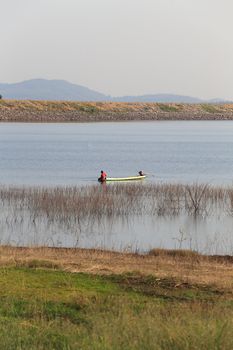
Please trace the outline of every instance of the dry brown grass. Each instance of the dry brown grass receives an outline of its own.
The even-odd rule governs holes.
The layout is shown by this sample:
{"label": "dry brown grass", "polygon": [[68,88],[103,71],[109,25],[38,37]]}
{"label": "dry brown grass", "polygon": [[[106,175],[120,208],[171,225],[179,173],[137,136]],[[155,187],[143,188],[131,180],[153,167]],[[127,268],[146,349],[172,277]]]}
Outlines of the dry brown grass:
{"label": "dry brown grass", "polygon": [[138,273],[145,275],[151,275],[159,278],[172,277],[185,282],[204,285],[213,285],[220,289],[229,290],[233,287],[233,257],[221,256],[206,256],[187,251],[161,250],[154,251],[149,254],[143,254],[123,253],[99,250],[52,248],[43,247],[35,248],[18,248],[7,246],[0,246],[0,266],[36,267],[61,269],[65,271],[76,272],[82,272],[101,275],[106,274]]}
{"label": "dry brown grass", "polygon": [[0,110],[15,110],[47,111],[77,111],[90,112],[92,108],[96,111],[109,112],[139,112],[143,113],[148,112],[163,112],[167,113],[172,112],[201,113],[211,113],[212,110],[215,113],[233,113],[233,104],[219,104],[215,105],[201,104],[168,103],[164,104],[158,103],[138,103],[116,102],[89,102],[69,101],[23,100],[12,100],[2,99],[0,102]]}

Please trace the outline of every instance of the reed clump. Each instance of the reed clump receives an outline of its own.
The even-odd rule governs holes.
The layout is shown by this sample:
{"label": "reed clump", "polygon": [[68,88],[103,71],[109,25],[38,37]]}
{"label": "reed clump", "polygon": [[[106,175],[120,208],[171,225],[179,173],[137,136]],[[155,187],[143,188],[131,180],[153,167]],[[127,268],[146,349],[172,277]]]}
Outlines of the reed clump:
{"label": "reed clump", "polygon": [[182,215],[187,215],[195,218],[199,216],[205,217],[212,213],[219,215],[223,213],[233,216],[233,190],[229,187],[214,187],[207,184],[193,184],[189,185],[181,184],[148,184],[126,184],[85,186],[81,187],[74,186],[70,187],[0,187],[0,223],[2,231],[6,231],[6,227],[12,231],[17,230],[20,226],[23,231],[28,231],[32,227],[41,231],[41,224],[45,233],[51,229],[54,231],[76,233],[78,245],[79,234],[90,234],[96,228],[104,228],[106,224],[113,224],[121,220],[127,220],[142,216],[146,218],[161,217],[173,218]]}
{"label": "reed clump", "polygon": [[66,222],[72,220],[80,221],[84,219],[101,221],[104,218],[111,218],[124,217],[139,215],[175,216],[184,213],[191,215],[207,215],[213,209],[220,208],[228,211],[229,214],[233,213],[233,192],[232,188],[228,188],[212,187],[206,184],[194,184],[190,185],[174,184],[146,184],[135,185],[128,184],[124,185],[69,187],[54,187],[50,188],[42,187],[0,187],[0,200],[1,206],[12,210],[16,216],[21,210],[21,214],[27,211],[34,220],[41,216],[45,217],[50,221]]}

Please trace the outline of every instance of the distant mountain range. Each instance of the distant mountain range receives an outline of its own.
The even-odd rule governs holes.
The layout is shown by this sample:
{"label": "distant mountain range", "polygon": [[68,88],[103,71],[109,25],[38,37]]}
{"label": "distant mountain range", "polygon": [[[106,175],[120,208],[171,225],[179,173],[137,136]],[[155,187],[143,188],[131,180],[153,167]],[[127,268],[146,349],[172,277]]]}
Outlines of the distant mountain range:
{"label": "distant mountain range", "polygon": [[194,97],[170,94],[157,94],[153,95],[131,96],[114,97],[100,93],[80,85],[73,84],[63,80],[56,80],[34,79],[17,83],[7,84],[0,83],[0,95],[4,98],[8,99],[37,100],[56,100],[79,101],[103,101],[126,102],[157,102],[166,103],[170,102],[179,103],[225,103],[226,101],[220,99],[204,100]]}

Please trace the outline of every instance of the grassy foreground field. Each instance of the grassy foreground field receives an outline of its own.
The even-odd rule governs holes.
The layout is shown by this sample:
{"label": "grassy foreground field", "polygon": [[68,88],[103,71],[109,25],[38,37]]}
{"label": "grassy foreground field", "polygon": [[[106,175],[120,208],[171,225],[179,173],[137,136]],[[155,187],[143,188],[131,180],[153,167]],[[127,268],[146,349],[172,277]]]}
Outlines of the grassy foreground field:
{"label": "grassy foreground field", "polygon": [[193,252],[179,251],[154,250],[144,255],[93,250],[42,248],[22,248],[0,247],[0,349],[233,349],[232,331],[233,325],[233,295],[232,290],[233,280],[232,257],[209,257],[199,255]]}
{"label": "grassy foreground field", "polygon": [[59,101],[40,101],[18,100],[8,100],[2,99],[0,102],[0,121],[36,122],[84,122],[107,121],[153,120],[233,120],[233,104],[199,104],[165,103],[130,103],[108,102],[81,102]]}

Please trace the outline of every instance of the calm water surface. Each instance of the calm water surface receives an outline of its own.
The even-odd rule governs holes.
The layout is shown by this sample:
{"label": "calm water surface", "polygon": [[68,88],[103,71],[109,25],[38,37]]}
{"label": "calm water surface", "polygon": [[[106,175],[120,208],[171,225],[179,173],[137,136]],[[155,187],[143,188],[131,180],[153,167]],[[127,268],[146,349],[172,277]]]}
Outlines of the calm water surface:
{"label": "calm water surface", "polygon": [[159,122],[92,123],[75,124],[71,123],[64,124],[0,123],[0,184],[54,185],[89,184],[95,182],[101,169],[105,169],[109,176],[127,176],[136,174],[141,169],[151,175],[148,181],[166,181],[191,182],[195,181],[213,183],[232,183],[233,175],[233,121],[164,121]]}
{"label": "calm water surface", "polygon": [[[165,122],[145,122],[60,124],[0,123],[0,185],[41,185],[45,186],[64,185],[90,185],[95,183],[101,169],[105,170],[109,176],[124,176],[133,175],[142,169],[151,176],[145,181],[168,182],[202,182],[212,184],[231,185],[233,181],[233,121],[169,121]],[[24,220],[22,224],[9,224],[10,214],[0,217],[1,234],[0,239],[2,244],[8,243],[17,245],[42,244],[60,246],[103,247],[102,248],[147,250],[154,247],[174,248],[192,248],[203,252],[226,253],[233,253],[233,218],[225,212],[220,215],[209,215],[208,217],[195,219],[191,217],[183,216],[172,219],[137,217],[127,222],[121,221],[94,227],[92,231],[62,230],[57,226],[47,227],[45,223],[32,227]]]}

